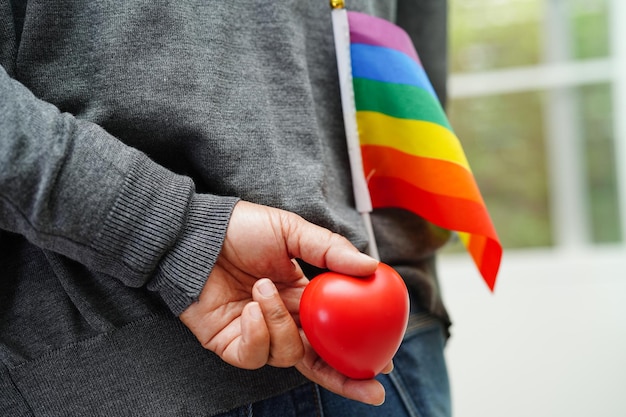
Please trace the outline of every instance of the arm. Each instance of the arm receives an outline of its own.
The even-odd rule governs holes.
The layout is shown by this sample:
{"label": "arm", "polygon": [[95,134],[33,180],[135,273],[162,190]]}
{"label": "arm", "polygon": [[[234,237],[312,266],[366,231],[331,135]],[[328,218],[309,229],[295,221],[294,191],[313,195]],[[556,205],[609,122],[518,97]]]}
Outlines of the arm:
{"label": "arm", "polygon": [[374,272],[377,262],[359,252],[346,240],[291,213],[217,196],[196,194],[191,179],[175,174],[149,160],[144,154],[123,144],[96,125],[79,120],[36,98],[22,85],[11,79],[0,66],[0,97],[9,98],[0,102],[0,228],[24,235],[35,245],[65,255],[93,269],[106,273],[130,286],[145,286],[159,293],[170,308],[191,329],[203,346],[215,352],[228,363],[245,368],[256,368],[266,364],[283,367],[295,365],[307,377],[342,395],[368,403],[381,403],[385,392],[377,381],[352,381],[342,376],[319,360],[297,328],[298,304],[301,292],[308,281],[293,259],[301,258],[313,264],[349,274],[364,275]]}
{"label": "arm", "polygon": [[305,221],[293,213],[241,201],[235,206],[222,251],[197,302],[193,304],[179,317],[195,333],[203,346],[219,354],[226,362],[242,368],[253,369],[267,364],[281,367],[294,366],[307,378],[342,396],[372,404],[381,404],[384,398],[384,389],[377,380],[351,380],[328,366],[314,351],[297,325],[300,299],[308,280],[294,259],[299,258],[312,265],[351,275],[361,276],[373,273],[378,262],[360,252],[343,237]]}
{"label": "arm", "polygon": [[149,160],[144,154],[125,145],[97,126],[59,112],[57,108],[34,97],[24,86],[12,80],[0,66],[0,97],[7,98],[0,101],[0,228],[24,235],[37,246],[57,252],[76,260],[91,268],[108,274],[135,288],[145,285],[159,293],[175,314],[179,313],[197,297],[219,252],[232,208],[237,199],[196,194],[191,179],[174,174]]}

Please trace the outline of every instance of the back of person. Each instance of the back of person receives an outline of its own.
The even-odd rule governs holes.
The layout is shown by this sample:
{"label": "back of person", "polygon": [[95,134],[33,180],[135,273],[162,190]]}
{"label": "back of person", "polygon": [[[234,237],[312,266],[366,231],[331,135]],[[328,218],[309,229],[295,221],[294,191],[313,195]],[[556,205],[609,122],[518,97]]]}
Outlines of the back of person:
{"label": "back of person", "polygon": [[[232,410],[274,414],[286,404],[276,395],[289,395],[293,403],[312,404],[311,412],[351,409],[357,415],[382,409],[351,402],[313,385],[294,367],[265,366],[255,370],[239,369],[205,348],[178,317],[196,301],[221,251],[234,207],[243,200],[297,214],[305,220],[346,237],[359,251],[367,248],[366,232],[354,207],[342,120],[329,7],[326,1],[273,2],[245,0],[222,2],[39,0],[1,0],[0,7],[0,367],[0,415],[210,416]],[[417,217],[398,210],[383,210],[373,216],[383,261],[395,267],[408,283],[417,331],[406,334],[413,346],[399,353],[395,371],[384,381],[389,407],[418,408],[422,415],[449,415],[449,395],[442,352],[449,322],[438,291],[433,256],[448,238]],[[445,2],[431,0],[415,2],[353,1],[351,8],[395,21],[397,14],[420,44],[433,46],[421,51],[423,62],[432,61],[439,74],[432,80],[445,80]],[[437,352],[429,371],[416,377],[420,345]],[[439,35],[426,41],[429,26]],[[315,272],[303,261],[303,267],[311,279]],[[402,395],[414,398],[413,404],[402,404]]]}

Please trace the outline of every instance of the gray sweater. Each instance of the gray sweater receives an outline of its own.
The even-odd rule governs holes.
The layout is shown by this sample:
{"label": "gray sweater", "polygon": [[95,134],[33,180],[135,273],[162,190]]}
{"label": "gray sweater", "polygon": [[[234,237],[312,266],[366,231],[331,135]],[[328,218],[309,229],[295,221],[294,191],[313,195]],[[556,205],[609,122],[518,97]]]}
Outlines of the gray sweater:
{"label": "gray sweater", "polygon": [[[365,250],[366,234],[354,207],[341,115],[328,1],[174,1],[0,0],[0,415],[104,416],[211,415],[288,390],[304,381],[295,370],[267,367],[253,372],[233,368],[201,347],[176,317],[199,295],[219,252],[233,206],[239,198],[291,211],[347,237],[358,247]],[[374,221],[382,259],[397,268],[408,283],[415,308],[430,312],[449,324],[434,275],[434,253],[447,239],[448,234],[403,211],[389,209],[375,212]],[[445,75],[445,0],[381,1],[350,1],[347,6],[398,22],[410,32],[442,100]]]}

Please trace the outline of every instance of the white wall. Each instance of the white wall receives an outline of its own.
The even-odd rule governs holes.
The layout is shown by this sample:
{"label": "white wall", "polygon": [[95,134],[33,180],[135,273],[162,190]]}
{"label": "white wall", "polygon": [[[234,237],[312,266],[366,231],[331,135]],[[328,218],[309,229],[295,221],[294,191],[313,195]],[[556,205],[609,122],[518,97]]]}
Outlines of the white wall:
{"label": "white wall", "polygon": [[448,344],[447,355],[453,393],[454,417],[590,417],[626,417],[626,247],[615,247],[562,252],[552,250],[531,252],[505,252],[495,293],[491,295],[466,255],[445,255],[438,262],[444,297],[453,320],[452,337]]}

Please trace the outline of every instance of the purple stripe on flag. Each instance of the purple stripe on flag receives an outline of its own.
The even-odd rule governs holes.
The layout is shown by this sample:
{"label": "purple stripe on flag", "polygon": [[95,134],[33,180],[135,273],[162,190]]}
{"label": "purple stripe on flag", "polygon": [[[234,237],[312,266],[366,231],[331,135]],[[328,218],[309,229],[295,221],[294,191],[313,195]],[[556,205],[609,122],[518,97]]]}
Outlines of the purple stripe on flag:
{"label": "purple stripe on flag", "polygon": [[351,43],[358,43],[391,48],[406,54],[421,66],[421,62],[417,54],[410,38],[406,32],[400,27],[380,18],[358,12],[350,11],[348,15]]}

